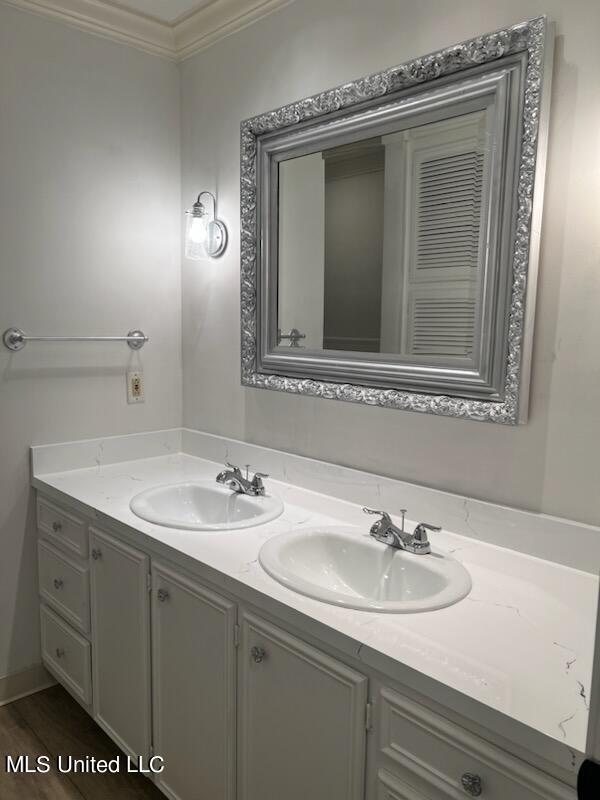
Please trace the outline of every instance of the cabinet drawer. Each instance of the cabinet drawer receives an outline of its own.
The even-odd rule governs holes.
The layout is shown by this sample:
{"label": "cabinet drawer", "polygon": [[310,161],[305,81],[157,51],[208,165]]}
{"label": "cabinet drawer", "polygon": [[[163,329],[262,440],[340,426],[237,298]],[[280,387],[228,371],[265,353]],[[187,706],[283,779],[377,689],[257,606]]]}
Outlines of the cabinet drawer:
{"label": "cabinet drawer", "polygon": [[384,770],[380,770],[377,777],[377,791],[376,800],[431,800],[430,796],[426,796],[420,792],[416,792],[413,788],[396,778]]}
{"label": "cabinet drawer", "polygon": [[88,633],[90,626],[90,602],[89,573],[88,569],[69,559],[43,540],[38,542],[39,586],[41,597],[62,616],[75,627],[83,633]]}
{"label": "cabinet drawer", "polygon": [[87,529],[86,522],[42,497],[38,496],[37,501],[37,518],[39,530],[59,548],[82,558],[87,558],[88,552]]}
{"label": "cabinet drawer", "polygon": [[41,609],[41,629],[42,657],[46,666],[55,676],[80,702],[87,706],[91,704],[92,697],[91,682],[91,663],[90,644],[47,607],[42,604]]}
{"label": "cabinet drawer", "polygon": [[469,796],[492,800],[574,800],[574,794],[571,788],[479,738],[457,725],[387,688],[382,688],[380,695],[380,725],[379,736],[380,758],[384,766],[396,775],[403,784],[412,786],[415,792],[406,796],[431,800],[463,800]]}

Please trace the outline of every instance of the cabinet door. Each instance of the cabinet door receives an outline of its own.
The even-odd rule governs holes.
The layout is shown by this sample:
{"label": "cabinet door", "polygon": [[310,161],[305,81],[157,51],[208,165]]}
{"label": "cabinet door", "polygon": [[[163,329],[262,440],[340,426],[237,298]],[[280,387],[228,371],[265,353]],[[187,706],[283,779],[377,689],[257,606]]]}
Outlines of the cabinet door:
{"label": "cabinet door", "polygon": [[287,800],[360,800],[364,797],[365,726],[367,695],[367,678],[334,659],[270,624],[251,615],[243,614],[239,669],[238,800],[260,800],[280,798]]}
{"label": "cabinet door", "polygon": [[152,620],[154,753],[164,759],[165,768],[156,781],[165,794],[173,800],[231,800],[235,793],[235,658],[234,631],[236,608],[233,603],[160,564],[153,562]]}
{"label": "cabinet door", "polygon": [[150,664],[148,580],[149,560],[146,555],[121,542],[106,532],[90,529],[91,573],[93,708],[95,719],[128,755],[148,757],[150,750]]}

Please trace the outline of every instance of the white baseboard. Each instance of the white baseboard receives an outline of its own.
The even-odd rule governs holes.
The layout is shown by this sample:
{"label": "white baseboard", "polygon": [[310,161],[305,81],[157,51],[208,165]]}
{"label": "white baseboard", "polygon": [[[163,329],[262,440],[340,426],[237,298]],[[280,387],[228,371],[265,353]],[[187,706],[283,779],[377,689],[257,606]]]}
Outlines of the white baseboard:
{"label": "white baseboard", "polygon": [[55,680],[47,671],[41,663],[20,672],[11,674],[4,677],[0,677],[0,707],[28,695],[44,689],[56,684]]}

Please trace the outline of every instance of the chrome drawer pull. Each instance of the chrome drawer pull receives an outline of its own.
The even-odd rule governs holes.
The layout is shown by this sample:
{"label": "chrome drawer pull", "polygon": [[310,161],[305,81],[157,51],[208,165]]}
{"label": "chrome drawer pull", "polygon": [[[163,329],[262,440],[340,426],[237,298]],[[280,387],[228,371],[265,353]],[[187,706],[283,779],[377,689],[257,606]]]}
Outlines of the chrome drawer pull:
{"label": "chrome drawer pull", "polygon": [[482,795],[482,780],[480,776],[472,773],[464,773],[461,778],[461,784],[464,791],[472,797],[478,797]]}
{"label": "chrome drawer pull", "polygon": [[64,583],[62,579],[56,578],[55,578],[53,582],[54,586],[56,590],[60,590],[63,587]]}
{"label": "chrome drawer pull", "polygon": [[264,648],[256,646],[251,648],[251,654],[252,660],[256,663],[262,663],[266,656],[266,652]]}
{"label": "chrome drawer pull", "polygon": [[92,549],[92,558],[95,560],[99,560],[102,556],[102,552],[98,549]]}
{"label": "chrome drawer pull", "polygon": [[162,588],[157,590],[157,597],[160,602],[164,602],[169,599],[170,596],[168,590]]}
{"label": "chrome drawer pull", "polygon": [[62,525],[59,521],[54,521],[52,524],[52,530],[57,533],[61,531],[62,531]]}
{"label": "chrome drawer pull", "polygon": [[56,655],[58,658],[62,658],[65,654],[65,650],[63,648],[57,647],[55,653],[56,651]]}

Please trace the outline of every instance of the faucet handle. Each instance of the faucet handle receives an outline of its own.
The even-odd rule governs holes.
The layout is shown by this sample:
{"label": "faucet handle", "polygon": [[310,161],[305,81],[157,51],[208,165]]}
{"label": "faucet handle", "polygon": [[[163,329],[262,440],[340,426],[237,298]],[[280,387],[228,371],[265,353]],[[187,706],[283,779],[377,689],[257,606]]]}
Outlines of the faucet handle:
{"label": "faucet handle", "polygon": [[387,522],[391,522],[391,518],[388,512],[377,510],[367,507],[362,507],[362,512],[371,515],[379,515]]}
{"label": "faucet handle", "polygon": [[270,474],[260,472],[256,472],[253,477],[252,480],[252,484],[256,486],[262,486],[262,479],[264,478],[268,478]]}
{"label": "faucet handle", "polygon": [[387,529],[393,526],[393,525],[390,515],[386,512],[373,509],[366,507],[362,507],[362,512],[371,515],[377,515],[382,518],[373,523],[370,529],[370,535],[378,539],[386,534]]}
{"label": "faucet handle", "polygon": [[262,478],[267,478],[270,476],[266,473],[256,472],[252,478],[251,485],[256,493],[261,495],[265,495],[265,489]]}
{"label": "faucet handle", "polygon": [[241,477],[241,471],[239,467],[229,462],[225,462],[225,466],[229,468],[233,471],[235,475]]}
{"label": "faucet handle", "polygon": [[428,540],[427,531],[438,532],[442,532],[442,527],[423,522],[421,522],[416,526],[414,531],[413,536],[416,541],[426,543]]}

